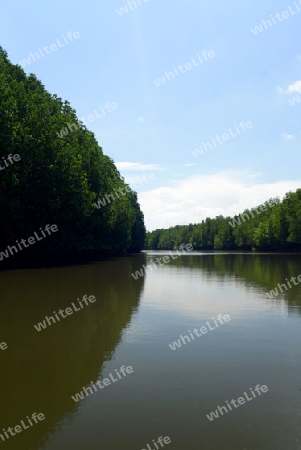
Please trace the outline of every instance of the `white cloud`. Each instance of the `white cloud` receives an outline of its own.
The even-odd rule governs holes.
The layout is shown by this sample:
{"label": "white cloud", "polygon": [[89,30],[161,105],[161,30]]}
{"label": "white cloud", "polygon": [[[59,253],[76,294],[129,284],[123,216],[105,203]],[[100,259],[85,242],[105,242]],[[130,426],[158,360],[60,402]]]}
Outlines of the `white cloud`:
{"label": "white cloud", "polygon": [[287,134],[283,132],[281,135],[281,137],[285,140],[291,140],[295,137],[293,135],[289,134]]}
{"label": "white cloud", "polygon": [[286,93],[292,93],[296,92],[301,93],[301,80],[298,80],[293,83],[294,84],[289,85],[287,90]]}
{"label": "white cloud", "polygon": [[283,197],[285,193],[291,190],[294,191],[301,186],[301,181],[281,181],[273,183],[261,183],[257,181],[258,175],[244,172],[221,172],[211,175],[195,176],[179,181],[170,187],[162,187],[142,192],[138,194],[140,205],[144,213],[146,226],[149,231],[158,228],[167,228],[171,226],[200,222],[207,217],[214,217],[221,214],[225,216],[232,216],[240,213],[246,208],[254,207],[272,197]]}
{"label": "white cloud", "polygon": [[138,162],[116,162],[115,164],[118,170],[123,171],[160,171],[164,170],[162,167],[156,164],[142,164]]}
{"label": "white cloud", "polygon": [[296,81],[287,87],[287,89],[283,89],[282,87],[278,86],[276,86],[277,91],[281,94],[291,94],[297,92],[297,93],[301,93],[301,80],[298,80]]}

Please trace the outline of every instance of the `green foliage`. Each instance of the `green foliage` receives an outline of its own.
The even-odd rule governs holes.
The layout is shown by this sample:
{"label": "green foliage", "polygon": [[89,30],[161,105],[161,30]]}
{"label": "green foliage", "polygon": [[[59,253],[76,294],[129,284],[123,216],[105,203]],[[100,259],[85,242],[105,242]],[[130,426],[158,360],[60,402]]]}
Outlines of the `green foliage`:
{"label": "green foliage", "polygon": [[251,250],[282,251],[297,251],[301,249],[301,188],[294,193],[288,193],[282,202],[277,198],[271,199],[264,204],[250,210],[246,210],[235,218],[219,216],[214,219],[207,218],[198,224],[172,227],[166,230],[162,229],[146,233],[146,249],[172,249],[184,243],[192,243],[194,250]]}
{"label": "green foliage", "polygon": [[38,79],[32,74],[27,76],[20,66],[11,64],[5,52],[0,46],[0,161],[10,153],[20,155],[22,160],[0,171],[0,250],[14,244],[16,239],[29,237],[35,231],[49,223],[58,225],[59,232],[29,249],[28,252],[48,251],[55,252],[77,252],[85,250],[103,250],[110,253],[123,252],[130,250],[140,251],[143,245],[145,236],[144,218],[138,203],[136,193],[130,191],[98,210],[93,204],[98,199],[119,189],[127,186],[110,158],[103,153],[94,136],[83,124],[75,130],[60,138],[58,133],[69,124],[78,123],[75,111],[71,107],[68,102],[48,93]]}

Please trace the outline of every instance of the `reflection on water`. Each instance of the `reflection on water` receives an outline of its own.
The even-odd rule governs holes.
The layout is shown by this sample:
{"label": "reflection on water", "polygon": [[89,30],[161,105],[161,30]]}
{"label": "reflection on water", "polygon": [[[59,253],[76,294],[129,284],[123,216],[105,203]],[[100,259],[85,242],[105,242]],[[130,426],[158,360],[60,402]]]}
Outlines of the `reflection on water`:
{"label": "reflection on water", "polygon": [[[84,448],[95,450],[102,448],[133,450],[145,448],[146,443],[160,436],[170,436],[172,449],[253,450],[301,450],[301,355],[300,340],[301,284],[272,299],[265,294],[287,279],[301,274],[301,261],[298,255],[205,253],[184,255],[136,280],[130,276],[160,252],[151,252],[146,255],[122,258],[75,267],[4,272],[0,274],[2,293],[0,308],[0,342],[6,341],[9,349],[0,352],[2,407],[0,429],[16,425],[34,412],[45,414],[46,420],[2,443],[9,449],[80,450]],[[268,386],[269,391],[259,398],[211,422],[205,416],[227,400],[236,399],[259,383]],[[134,367],[132,374],[77,403],[70,397],[92,382],[107,376],[123,365]],[[96,296],[96,302],[40,332],[32,327],[55,311],[66,308],[85,294]],[[231,315],[231,321],[173,351],[169,345],[196,327],[200,328],[221,313]]]}
{"label": "reflection on water", "polygon": [[[74,412],[77,408],[70,396],[99,376],[104,362],[111,359],[116,347],[120,342],[123,330],[128,324],[137,309],[144,279],[132,283],[128,274],[140,267],[143,262],[143,255],[135,258],[124,258],[96,263],[89,265],[49,269],[13,271],[0,274],[1,292],[1,339],[7,343],[8,349],[0,353],[1,363],[1,429],[16,425],[34,412],[45,414],[46,420],[2,443],[9,449],[23,448],[28,449],[40,448],[41,442],[46,441],[49,433],[54,430],[66,414]],[[72,302],[78,303],[77,298],[82,298],[84,294],[96,296],[96,302],[39,332],[33,326],[54,312],[69,307]]]}

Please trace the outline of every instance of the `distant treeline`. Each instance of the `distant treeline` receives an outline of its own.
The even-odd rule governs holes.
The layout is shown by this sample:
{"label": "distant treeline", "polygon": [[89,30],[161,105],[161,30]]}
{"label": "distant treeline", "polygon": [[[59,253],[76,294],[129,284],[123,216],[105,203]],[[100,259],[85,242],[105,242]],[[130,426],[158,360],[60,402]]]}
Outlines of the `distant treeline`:
{"label": "distant treeline", "polygon": [[[138,251],[143,247],[145,238],[144,218],[137,200],[137,195],[125,183],[115,166],[112,159],[104,155],[93,134],[82,124],[63,138],[59,138],[59,131],[69,123],[78,123],[75,110],[71,108],[69,103],[47,92],[39,80],[31,73],[28,77],[21,67],[10,62],[5,51],[0,46],[0,252],[8,246],[16,245],[16,240],[25,239],[48,224],[56,224],[59,231],[22,252],[22,256],[27,258],[36,253],[43,254],[60,254],[84,252],[98,252],[106,254],[114,254],[129,251]],[[100,209],[95,208],[94,203],[100,198],[125,188],[127,192]]]}
{"label": "distant treeline", "polygon": [[146,233],[146,249],[172,249],[184,243],[191,243],[195,250],[253,250],[276,251],[301,251],[301,188],[294,193],[287,193],[282,202],[277,198],[271,199],[256,208],[247,209],[241,214],[232,218],[220,215],[213,219],[208,218],[200,223],[172,227],[168,229],[159,229]]}

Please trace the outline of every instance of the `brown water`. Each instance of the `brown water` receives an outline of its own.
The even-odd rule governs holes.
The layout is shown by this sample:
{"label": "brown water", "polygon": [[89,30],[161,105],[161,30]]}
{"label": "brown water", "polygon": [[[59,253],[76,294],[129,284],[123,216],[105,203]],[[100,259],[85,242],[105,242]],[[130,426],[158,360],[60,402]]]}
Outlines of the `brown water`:
{"label": "brown water", "polygon": [[[96,450],[101,449],[126,450],[157,449],[151,441],[169,435],[171,443],[163,446],[171,450],[188,449],[221,450],[301,450],[301,283],[270,300],[266,293],[288,279],[301,274],[301,257],[296,255],[224,254],[197,254],[182,256],[136,280],[130,275],[160,252],[150,252],[146,255],[102,261],[88,265],[48,269],[0,272],[1,299],[0,306],[0,342],[7,342],[8,350],[0,350],[1,396],[0,430],[6,441],[0,438],[1,448],[31,450]],[[33,326],[60,309],[65,309],[84,295],[95,295],[96,301],[38,332]],[[228,401],[241,397],[259,384],[268,386],[267,392],[211,421],[206,416]],[[231,320],[173,350],[168,346],[193,330],[209,324],[214,327],[213,320],[221,313],[230,315]],[[6,439],[3,429],[13,428],[35,412],[45,414],[44,420]],[[71,398],[90,384],[107,377],[113,373],[116,381],[76,402]],[[116,371],[122,366],[133,366],[133,373],[118,377]]]}

